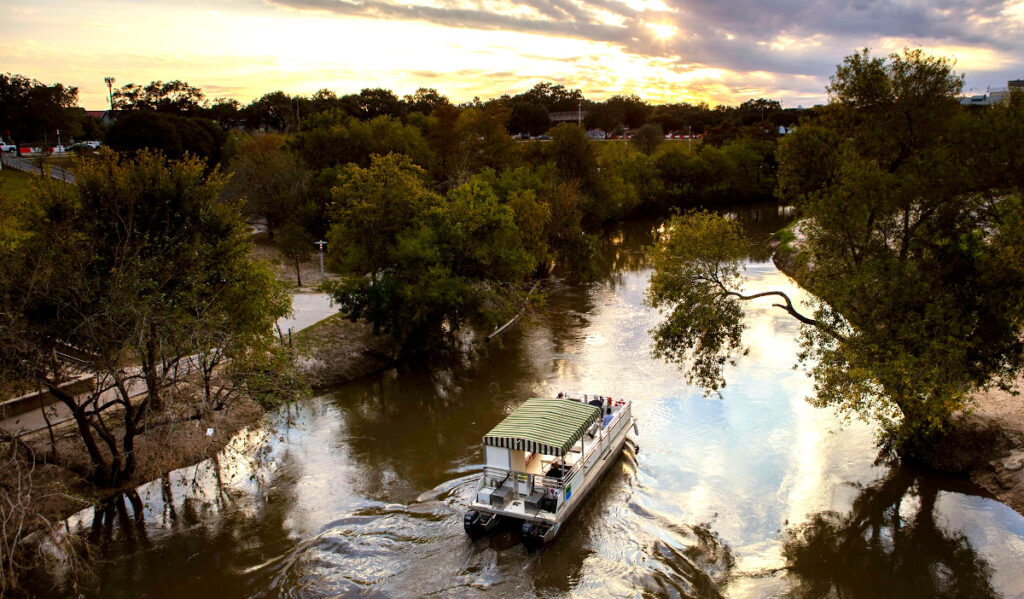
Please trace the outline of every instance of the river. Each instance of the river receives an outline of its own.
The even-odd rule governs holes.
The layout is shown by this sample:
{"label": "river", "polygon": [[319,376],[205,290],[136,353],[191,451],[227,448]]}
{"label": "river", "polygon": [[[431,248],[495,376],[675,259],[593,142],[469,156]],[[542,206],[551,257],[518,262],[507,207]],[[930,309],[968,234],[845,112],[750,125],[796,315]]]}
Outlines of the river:
{"label": "river", "polygon": [[[863,422],[841,422],[832,411],[813,408],[804,401],[813,383],[795,366],[797,323],[767,301],[750,305],[745,342],[751,351],[729,370],[721,399],[686,385],[678,369],[651,357],[649,331],[659,317],[642,303],[648,277],[640,247],[652,241],[656,223],[632,223],[610,232],[602,250],[603,280],[588,284],[551,284],[544,309],[500,336],[500,343],[481,355],[433,368],[395,368],[273,414],[265,424],[239,435],[216,459],[175,472],[102,509],[82,511],[67,526],[91,540],[97,565],[86,595],[109,597],[691,597],[820,597],[836,585],[845,597],[1024,597],[1024,518],[962,481],[876,464],[872,428]],[[638,451],[628,449],[551,546],[528,554],[512,529],[472,542],[462,533],[462,516],[475,489],[482,435],[528,397],[553,395],[562,389],[631,397],[639,424]],[[748,290],[782,289],[799,298],[804,294],[761,254],[747,261]],[[787,217],[774,207],[736,211],[755,241],[783,225]]]}

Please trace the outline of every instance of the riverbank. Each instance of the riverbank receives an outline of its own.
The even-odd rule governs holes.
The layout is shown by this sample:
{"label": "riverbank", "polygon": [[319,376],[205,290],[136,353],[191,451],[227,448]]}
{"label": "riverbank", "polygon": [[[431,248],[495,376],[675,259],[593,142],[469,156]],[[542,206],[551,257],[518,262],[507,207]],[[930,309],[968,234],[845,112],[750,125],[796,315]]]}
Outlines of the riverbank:
{"label": "riverbank", "polygon": [[[1024,399],[1007,391],[992,389],[975,392],[970,398],[968,409],[954,416],[954,429],[947,433],[933,452],[934,458],[926,465],[937,470],[966,477],[990,493],[1000,501],[1024,516]],[[777,239],[772,258],[777,268],[799,284],[808,262],[795,247],[801,242],[799,228],[793,228],[783,233],[785,239]],[[1015,390],[1024,390],[1024,374],[1015,381]]]}
{"label": "riverbank", "polygon": [[[209,410],[199,415],[191,414],[195,404],[187,398],[196,391],[183,382],[181,388],[164,391],[170,404],[156,419],[179,413],[171,424],[155,425],[134,438],[135,474],[124,485],[114,488],[95,487],[80,476],[91,467],[88,455],[74,420],[66,420],[53,426],[7,439],[0,458],[0,518],[6,524],[17,523],[5,530],[0,549],[0,596],[15,588],[17,577],[38,560],[36,548],[40,534],[59,529],[62,521],[84,509],[101,504],[119,494],[178,469],[196,465],[216,455],[238,434],[249,427],[258,426],[268,411],[253,398],[240,395],[218,410]],[[382,369],[391,363],[391,348],[383,338],[373,334],[372,327],[364,322],[351,322],[336,314],[291,335],[297,365],[308,387],[319,388],[341,384]]]}
{"label": "riverbank", "polygon": [[[0,463],[0,495],[9,500],[0,505],[0,514],[6,522],[17,522],[14,533],[7,532],[4,550],[0,551],[0,562],[20,563],[27,567],[36,562],[34,546],[39,533],[59,529],[61,522],[76,513],[177,469],[198,464],[215,455],[234,437],[248,427],[258,426],[268,411],[255,400],[248,397],[238,397],[219,410],[212,410],[197,418],[154,427],[135,438],[136,471],[130,481],[116,489],[92,486],[77,473],[89,468],[88,456],[75,424],[71,421],[24,436],[15,444],[9,443]],[[294,335],[297,363],[308,385],[318,388],[341,384],[383,369],[391,363],[389,345],[364,322],[351,322],[336,314]],[[19,567],[6,574],[7,578],[19,576]]]}

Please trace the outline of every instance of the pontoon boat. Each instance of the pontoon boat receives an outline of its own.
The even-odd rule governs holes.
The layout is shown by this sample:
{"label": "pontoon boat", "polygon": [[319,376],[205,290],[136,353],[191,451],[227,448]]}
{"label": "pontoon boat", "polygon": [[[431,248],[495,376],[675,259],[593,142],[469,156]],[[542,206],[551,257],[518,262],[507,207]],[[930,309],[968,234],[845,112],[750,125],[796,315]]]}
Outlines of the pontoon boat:
{"label": "pontoon boat", "polygon": [[503,518],[521,521],[523,542],[529,548],[536,548],[555,537],[564,523],[578,507],[619,455],[626,441],[629,427],[636,428],[629,401],[596,395],[561,394],[553,399],[530,398],[483,437],[485,466],[471,509],[464,515],[464,529],[471,538],[478,538],[495,527]]}

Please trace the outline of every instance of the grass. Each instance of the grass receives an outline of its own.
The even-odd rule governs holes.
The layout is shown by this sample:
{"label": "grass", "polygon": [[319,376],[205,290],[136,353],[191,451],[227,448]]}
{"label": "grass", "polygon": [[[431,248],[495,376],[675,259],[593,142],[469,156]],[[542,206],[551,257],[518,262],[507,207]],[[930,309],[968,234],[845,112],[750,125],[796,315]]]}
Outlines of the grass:
{"label": "grass", "polygon": [[18,203],[27,201],[31,193],[31,184],[36,177],[31,174],[25,173],[8,168],[0,169],[0,195],[5,199],[0,201]]}

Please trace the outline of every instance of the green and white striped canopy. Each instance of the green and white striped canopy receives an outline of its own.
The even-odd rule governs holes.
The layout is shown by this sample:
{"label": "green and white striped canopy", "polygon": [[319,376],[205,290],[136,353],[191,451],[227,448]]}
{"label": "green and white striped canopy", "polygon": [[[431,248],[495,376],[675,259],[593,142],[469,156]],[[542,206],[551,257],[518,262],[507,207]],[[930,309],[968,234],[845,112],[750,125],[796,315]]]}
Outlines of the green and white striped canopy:
{"label": "green and white striped canopy", "polygon": [[602,413],[600,408],[568,399],[552,399],[530,398],[483,437],[483,444],[489,446],[527,451],[560,457],[565,455],[569,450],[582,436],[589,426],[601,419]]}

